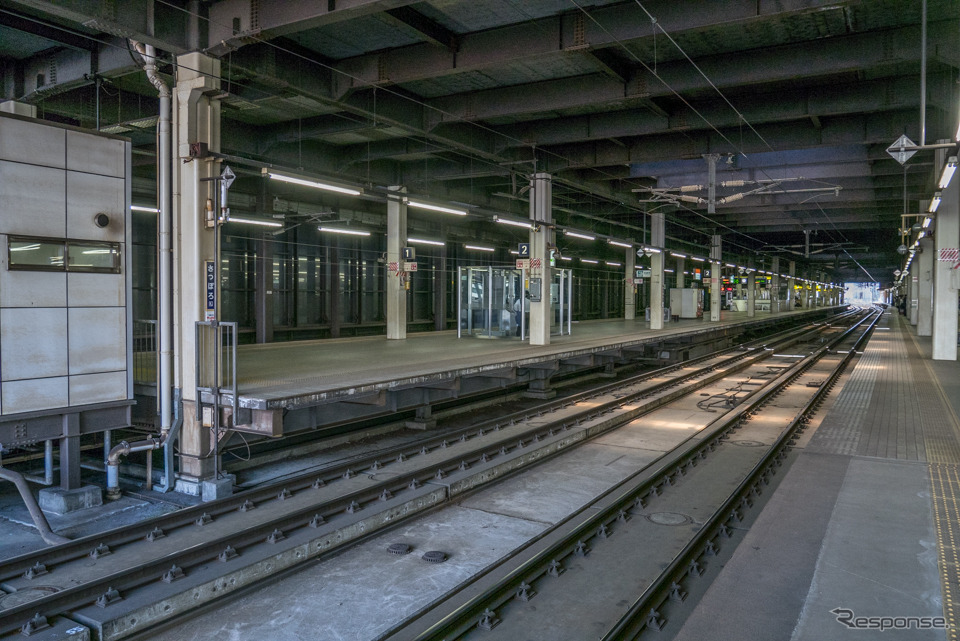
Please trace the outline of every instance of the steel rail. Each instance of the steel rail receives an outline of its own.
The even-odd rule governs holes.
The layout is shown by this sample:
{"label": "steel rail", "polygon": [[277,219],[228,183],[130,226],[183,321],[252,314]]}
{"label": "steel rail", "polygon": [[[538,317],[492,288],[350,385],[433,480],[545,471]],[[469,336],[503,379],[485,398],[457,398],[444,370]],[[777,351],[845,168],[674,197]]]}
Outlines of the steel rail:
{"label": "steel rail", "polygon": [[[0,580],[7,580],[24,574],[40,563],[47,566],[54,566],[85,557],[93,548],[102,543],[113,548],[145,538],[156,528],[168,532],[183,527],[190,527],[204,512],[213,517],[236,510],[247,501],[257,503],[270,500],[284,489],[296,492],[313,485],[319,477],[324,483],[334,481],[349,473],[367,469],[384,461],[394,460],[401,456],[409,458],[423,452],[445,447],[448,442],[498,430],[502,426],[511,425],[624,388],[629,387],[731,352],[736,352],[731,359],[712,367],[720,367],[747,356],[749,352],[740,351],[744,345],[739,345],[602,386],[555,401],[506,415],[490,421],[351,458],[324,469],[272,482],[259,488],[200,505],[184,508],[173,513],[114,530],[89,535],[58,546],[25,554],[5,560],[0,571]],[[817,332],[820,324],[787,330],[746,344],[768,345],[772,340],[783,342]],[[707,367],[664,382],[642,391],[648,396],[703,374]],[[598,414],[611,408],[603,406],[592,409],[589,413]],[[837,316],[837,321],[849,318],[847,314]]]}
{"label": "steel rail", "polygon": [[[590,540],[615,527],[618,521],[628,518],[627,511],[635,505],[642,507],[650,493],[658,494],[663,486],[671,484],[677,475],[683,475],[687,465],[695,465],[717,446],[717,440],[765,403],[836,345],[867,321],[869,316],[854,325],[823,347],[785,371],[767,386],[754,392],[741,405],[712,421],[701,431],[624,481],[590,502],[591,507],[552,527],[523,546],[514,557],[489,568],[454,590],[464,595],[459,603],[446,603],[443,598],[426,607],[421,613],[382,634],[378,640],[401,639],[413,641],[426,641],[430,639],[456,639],[467,630],[484,624],[503,603],[518,596],[524,585],[528,587],[544,575],[562,568],[562,560],[574,554]],[[433,622],[427,621],[432,607],[442,611]]]}
{"label": "steel rail", "polygon": [[[174,565],[184,570],[216,558],[226,548],[238,549],[264,541],[275,529],[286,530],[313,525],[317,516],[334,519],[353,507],[381,500],[384,490],[390,493],[428,481],[438,469],[446,473],[485,457],[492,457],[523,447],[523,439],[514,435],[508,438],[516,443],[508,449],[498,443],[488,445],[473,452],[451,456],[445,461],[372,486],[345,494],[321,505],[312,505],[280,518],[213,539],[192,549],[154,559],[129,569],[0,612],[0,634],[14,630],[36,612],[47,616],[70,610],[91,602],[112,589],[126,591],[158,579]],[[8,575],[12,576],[37,570],[46,571],[48,566],[81,558],[103,545],[113,547],[148,537],[159,528],[164,534],[170,530],[194,525],[199,519],[214,518],[247,505],[276,499],[278,495],[289,491],[299,492],[311,486],[321,486],[349,471],[350,467],[340,466],[319,477],[315,474],[275,484],[255,493],[247,493],[181,511],[135,526],[113,531],[116,536],[93,535],[67,545],[18,558],[5,565]],[[640,391],[638,395],[649,395],[719,367],[714,365]],[[606,393],[670,371],[689,366],[687,362],[602,388]],[[627,397],[608,404],[591,410],[589,416],[598,416],[630,401]],[[795,341],[815,330],[791,331],[781,342]],[[751,352],[737,353],[725,363],[745,358]],[[540,425],[528,432],[547,431],[552,428]],[[757,351],[753,363],[766,354]],[[710,377],[718,378],[729,374],[729,370]],[[574,404],[577,400],[565,399],[564,405]],[[598,394],[592,390],[585,397],[594,397]],[[716,353],[698,360],[717,357]],[[409,451],[410,444],[398,449]],[[683,389],[681,396],[693,390]],[[643,411],[651,411],[656,407],[648,407]],[[442,439],[437,447],[445,447]],[[475,432],[475,426],[465,431]]]}
{"label": "steel rail", "polygon": [[[764,473],[781,460],[783,453],[796,433],[805,422],[807,416],[815,410],[852,359],[856,351],[868,337],[883,314],[878,312],[865,331],[859,336],[854,345],[781,434],[763,458],[753,468],[725,502],[713,514],[695,536],[671,562],[661,575],[659,580],[650,586],[635,601],[621,619],[604,634],[600,641],[623,641],[633,639],[647,627],[659,629],[665,624],[658,610],[670,598],[672,585],[683,575],[687,574],[691,563],[704,554],[707,543],[718,537],[728,521],[732,518],[743,498],[756,489]],[[812,361],[803,366],[801,372],[812,365]],[[800,372],[790,378],[796,378]]]}

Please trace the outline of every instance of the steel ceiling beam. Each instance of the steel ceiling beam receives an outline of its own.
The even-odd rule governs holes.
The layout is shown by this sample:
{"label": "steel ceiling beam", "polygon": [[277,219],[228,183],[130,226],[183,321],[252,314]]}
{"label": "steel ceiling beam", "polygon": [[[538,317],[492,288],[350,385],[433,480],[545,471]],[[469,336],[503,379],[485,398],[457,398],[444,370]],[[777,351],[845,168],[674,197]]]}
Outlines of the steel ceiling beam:
{"label": "steel ceiling beam", "polygon": [[191,31],[188,14],[166,3],[155,0],[125,0],[121,2],[109,2],[98,0],[6,0],[9,5],[20,7],[81,25],[92,32],[102,32],[123,38],[130,38],[153,45],[162,50],[178,54],[187,52],[190,48],[187,38]]}

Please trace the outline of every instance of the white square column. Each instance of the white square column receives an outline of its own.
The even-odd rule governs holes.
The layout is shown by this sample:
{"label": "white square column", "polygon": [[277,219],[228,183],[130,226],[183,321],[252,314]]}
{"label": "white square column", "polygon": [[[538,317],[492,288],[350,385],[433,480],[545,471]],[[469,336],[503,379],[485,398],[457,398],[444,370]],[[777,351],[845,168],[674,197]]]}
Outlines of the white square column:
{"label": "white square column", "polygon": [[[960,176],[954,176],[947,188],[941,190],[941,202],[935,218],[935,230],[934,234],[936,251],[934,256],[933,277],[932,360],[957,361],[958,302],[958,279],[960,279],[960,269],[953,269],[957,262],[952,260],[939,260],[941,250],[949,249],[956,250],[960,245]],[[941,168],[943,164],[938,164],[937,171]],[[916,269],[911,265],[911,272]]]}
{"label": "white square column", "polygon": [[664,253],[663,249],[665,237],[665,221],[663,213],[653,213],[651,217],[651,245],[658,250],[651,255],[651,274],[650,285],[651,289],[650,300],[650,329],[655,330],[663,330],[664,302]]}
{"label": "white square column", "polygon": [[711,261],[710,288],[710,321],[715,322],[720,321],[722,286],[721,270],[722,248],[721,236],[714,234],[712,238],[710,256]]}
{"label": "white square column", "polygon": [[636,286],[634,283],[634,278],[636,266],[636,255],[635,250],[632,246],[626,250],[624,262],[625,268],[624,309],[624,316],[625,320],[631,320],[635,319],[636,309]]}
{"label": "white square column", "polygon": [[933,309],[933,270],[936,262],[934,258],[934,243],[932,238],[922,238],[919,244],[920,254],[916,257],[918,281],[918,313],[917,336],[932,336]]}
{"label": "white square column", "polygon": [[[174,170],[172,174],[173,208],[172,245],[173,261],[174,385],[181,389],[184,403],[182,428],[179,442],[180,452],[178,488],[188,492],[199,491],[199,482],[214,476],[215,464],[211,454],[214,445],[211,430],[196,420],[195,322],[206,320],[206,283],[205,262],[220,260],[214,253],[219,226],[207,227],[205,221],[208,202],[214,203],[218,183],[210,180],[221,173],[223,167],[209,158],[195,158],[190,146],[196,143],[205,143],[210,152],[220,152],[220,102],[215,96],[220,93],[220,61],[199,53],[190,53],[178,57],[176,84],[172,92]],[[213,262],[216,277],[215,311],[217,320],[232,320],[220,318],[220,265]],[[215,220],[219,212],[211,212]]]}
{"label": "white square column", "polygon": [[539,259],[540,269],[531,267],[531,281],[535,278],[540,278],[541,298],[539,302],[530,301],[530,325],[529,332],[531,345],[549,345],[552,313],[551,291],[552,271],[550,264],[549,247],[554,245],[554,232],[552,226],[552,182],[551,175],[547,173],[537,173],[531,178],[530,203],[530,219],[534,226],[529,235],[530,242],[531,262],[534,266]]}
{"label": "white square column", "polygon": [[388,266],[392,263],[397,263],[397,270],[388,270],[386,294],[387,339],[405,339],[407,322],[407,292],[404,280],[410,276],[402,271],[403,256],[402,249],[406,246],[407,232],[407,206],[404,195],[407,189],[400,186],[389,186],[388,190],[387,207],[387,260]]}
{"label": "white square column", "polygon": [[779,257],[773,257],[771,271],[773,272],[770,291],[770,313],[778,313],[780,310],[780,261]]}
{"label": "white square column", "polygon": [[788,261],[788,279],[787,284],[786,307],[788,311],[793,310],[795,305],[794,302],[796,294],[795,285],[796,265],[795,261]]}

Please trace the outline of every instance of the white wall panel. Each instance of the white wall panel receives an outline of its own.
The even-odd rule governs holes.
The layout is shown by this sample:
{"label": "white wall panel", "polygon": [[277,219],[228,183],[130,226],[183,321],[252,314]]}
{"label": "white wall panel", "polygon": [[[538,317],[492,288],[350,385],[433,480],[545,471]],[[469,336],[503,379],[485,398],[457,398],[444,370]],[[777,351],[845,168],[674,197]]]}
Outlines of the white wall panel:
{"label": "white wall panel", "polygon": [[23,271],[8,271],[7,266],[8,261],[7,242],[6,236],[0,234],[0,308],[11,307],[64,307],[66,303],[66,275],[62,273]]}
{"label": "white wall panel", "polygon": [[65,151],[66,131],[61,129],[52,127],[38,127],[35,123],[22,121],[11,118],[0,118],[0,159],[18,161],[63,169],[65,165]]}
{"label": "white wall panel", "polygon": [[63,308],[0,308],[0,365],[4,381],[45,377],[62,376],[67,375],[67,310]]}
{"label": "white wall panel", "polygon": [[11,414],[23,412],[68,407],[68,377],[58,377],[56,378],[33,379],[20,381],[6,381],[2,384],[3,406],[3,414]]}
{"label": "white wall panel", "polygon": [[[105,176],[68,171],[66,176],[67,196],[67,213],[66,236],[72,239],[95,240],[122,242],[124,238],[125,183],[122,179]],[[110,224],[102,229],[94,224],[94,216],[98,213],[106,213],[110,219]]]}
{"label": "white wall panel", "polygon": [[3,209],[0,218],[0,233],[29,235],[51,237],[64,237],[66,228],[65,221],[66,205],[64,187],[67,173],[62,170],[4,161],[0,161],[0,203]]}
{"label": "white wall panel", "polygon": [[69,376],[69,391],[70,405],[73,406],[127,399],[127,376],[125,371]]}
{"label": "white wall panel", "polygon": [[70,307],[69,312],[69,354],[71,375],[121,370],[126,369],[125,341],[126,331],[126,316],[124,308],[78,308]]}
{"label": "white wall panel", "polygon": [[67,169],[77,171],[93,173],[123,178],[125,165],[124,142],[120,140],[115,140],[96,135],[67,130]]}
{"label": "white wall panel", "polygon": [[125,303],[125,283],[123,274],[107,274],[69,273],[66,278],[70,305],[77,307],[122,307]]}

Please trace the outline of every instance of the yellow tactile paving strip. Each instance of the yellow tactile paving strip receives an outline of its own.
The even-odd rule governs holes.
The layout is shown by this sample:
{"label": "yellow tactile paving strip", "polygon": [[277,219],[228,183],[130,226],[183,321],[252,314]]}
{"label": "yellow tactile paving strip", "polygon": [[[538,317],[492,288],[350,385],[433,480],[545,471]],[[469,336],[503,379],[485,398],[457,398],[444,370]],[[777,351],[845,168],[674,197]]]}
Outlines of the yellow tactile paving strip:
{"label": "yellow tactile paving strip", "polygon": [[956,542],[960,534],[960,507],[957,497],[960,492],[960,465],[933,462],[930,466],[931,489],[937,538],[938,560],[941,577],[941,585],[944,615],[948,626],[947,639],[951,641],[960,640],[960,622],[957,618],[957,611],[953,597],[960,593],[960,551]]}

